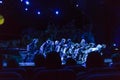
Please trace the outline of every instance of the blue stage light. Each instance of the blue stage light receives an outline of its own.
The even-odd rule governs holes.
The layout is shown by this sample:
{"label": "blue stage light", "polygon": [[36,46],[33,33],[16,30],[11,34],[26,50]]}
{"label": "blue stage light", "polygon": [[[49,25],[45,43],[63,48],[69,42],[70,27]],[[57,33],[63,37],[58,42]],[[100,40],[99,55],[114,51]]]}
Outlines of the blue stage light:
{"label": "blue stage light", "polygon": [[25,8],[25,11],[28,11],[28,8]]}
{"label": "blue stage light", "polygon": [[23,0],[19,0],[22,2],[23,2]]}
{"label": "blue stage light", "polygon": [[2,2],[4,1],[0,0],[0,4],[4,3]]}
{"label": "blue stage light", "polygon": [[40,15],[41,13],[42,12],[38,11],[37,14]]}
{"label": "blue stage light", "polygon": [[29,1],[25,1],[25,4],[28,5],[31,3]]}
{"label": "blue stage light", "polygon": [[78,3],[77,5],[76,3],[76,7],[79,7]]}
{"label": "blue stage light", "polygon": [[55,14],[58,15],[59,13],[59,11],[56,11]]}

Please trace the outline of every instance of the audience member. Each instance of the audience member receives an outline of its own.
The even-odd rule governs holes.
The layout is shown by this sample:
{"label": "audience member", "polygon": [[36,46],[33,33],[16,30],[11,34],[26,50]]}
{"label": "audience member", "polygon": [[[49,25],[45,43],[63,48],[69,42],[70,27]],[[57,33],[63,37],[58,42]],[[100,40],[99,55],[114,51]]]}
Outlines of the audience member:
{"label": "audience member", "polygon": [[112,55],[112,62],[115,63],[119,63],[120,61],[120,54],[118,53],[116,53]]}
{"label": "audience member", "polygon": [[56,69],[61,68],[61,67],[62,62],[61,64],[61,58],[59,54],[60,53],[58,53],[54,51],[53,52],[49,52],[46,56],[46,68],[49,69]]}
{"label": "audience member", "polygon": [[78,63],[72,58],[67,58],[66,61],[66,66],[70,66],[75,65]]}
{"label": "audience member", "polygon": [[119,68],[120,66],[120,54],[119,53],[115,53],[114,55],[113,53],[111,59],[112,57],[112,64],[110,66]]}
{"label": "audience member", "polygon": [[86,67],[87,69],[94,68],[99,68],[104,67],[104,60],[101,54],[97,52],[91,52],[90,54],[89,52],[86,63]]}
{"label": "audience member", "polygon": [[45,59],[44,55],[40,54],[36,54],[34,57],[34,62],[36,67],[44,67],[45,65]]}

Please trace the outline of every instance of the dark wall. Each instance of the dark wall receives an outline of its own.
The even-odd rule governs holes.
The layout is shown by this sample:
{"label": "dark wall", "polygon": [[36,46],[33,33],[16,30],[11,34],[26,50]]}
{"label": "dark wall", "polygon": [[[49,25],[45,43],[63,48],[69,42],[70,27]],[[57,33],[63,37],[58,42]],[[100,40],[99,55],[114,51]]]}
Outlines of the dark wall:
{"label": "dark wall", "polygon": [[[98,43],[111,43],[115,41],[116,42],[120,42],[119,34],[120,16],[120,1],[118,0],[76,0],[76,1],[73,5],[76,3],[79,4],[79,10],[89,19],[90,23],[92,23],[93,24],[92,31],[95,37],[95,41]],[[41,18],[40,16],[33,16],[33,14],[28,14],[23,11],[23,7],[19,4],[16,3],[21,3],[17,0],[16,1],[15,3],[15,0],[10,0],[7,4],[8,0],[5,0],[6,3],[2,5],[6,5],[4,7],[0,5],[0,13],[6,18],[5,23],[4,25],[0,26],[1,27],[0,31],[0,35],[4,36],[9,34],[11,36],[16,37],[14,36],[18,37],[20,35],[16,35],[14,34],[19,34],[21,32],[22,28],[30,26],[30,27],[33,26],[33,25],[38,27],[40,26],[43,26],[38,29],[44,29],[47,25],[46,26],[47,20],[50,18],[42,16],[44,17]],[[65,11],[70,15],[66,15],[67,17],[71,16],[72,14],[68,12],[70,11],[72,10],[68,7],[66,6],[70,6],[69,3],[66,2],[69,1],[69,0],[65,0],[63,5],[61,0],[60,2],[59,0],[60,5],[58,5],[59,6],[61,7],[61,4],[63,9],[64,7],[65,9]],[[47,9],[47,8],[49,6],[53,7],[57,6],[57,5],[52,6],[55,2],[51,4],[52,5],[46,5],[47,7],[45,7]],[[64,22],[70,19],[71,18],[69,18],[64,21],[60,18],[57,18]],[[36,1],[38,4],[39,2],[39,0]],[[30,0],[34,2],[36,2],[34,0]],[[43,3],[46,3],[44,0]],[[45,23],[42,25],[41,24],[41,23]],[[75,0],[71,0],[71,2]],[[40,7],[39,5],[36,7]],[[65,16],[61,16],[59,17],[63,17]],[[52,19],[56,21],[58,20]],[[45,9],[44,8],[44,7],[41,8]],[[14,7],[17,6],[19,7]],[[37,3],[33,3],[35,4]],[[34,8],[33,6],[32,8]],[[45,15],[47,15],[46,13]],[[26,23],[27,22],[29,23]],[[3,34],[5,35],[2,35]]]}
{"label": "dark wall", "polygon": [[99,42],[103,42],[107,43],[111,42],[110,43],[114,42],[114,36],[119,37],[119,35],[120,34],[116,33],[116,28],[117,30],[120,24],[120,1],[118,0],[79,0],[80,6],[79,8],[86,14],[88,15],[92,22],[94,26],[93,27],[93,32],[95,36],[96,41]]}

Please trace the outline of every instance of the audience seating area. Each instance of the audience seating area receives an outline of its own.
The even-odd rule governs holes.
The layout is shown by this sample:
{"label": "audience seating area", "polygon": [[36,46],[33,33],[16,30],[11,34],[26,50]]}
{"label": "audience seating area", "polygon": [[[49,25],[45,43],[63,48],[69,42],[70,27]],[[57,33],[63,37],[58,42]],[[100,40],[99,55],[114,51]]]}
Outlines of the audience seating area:
{"label": "audience seating area", "polygon": [[[0,80],[120,80],[120,72],[119,68],[110,67],[96,68],[87,70],[86,68],[80,65],[76,65],[75,67],[75,65],[73,66],[64,66],[60,69],[47,69],[44,67],[35,67],[31,66],[15,68],[4,68],[0,70]],[[78,66],[81,68],[79,70]],[[77,70],[76,67],[76,66],[77,66]]]}
{"label": "audience seating area", "polygon": [[[46,62],[44,64],[40,63],[42,65],[36,66],[34,66],[38,63],[34,63],[34,62],[30,64],[29,62],[28,66],[26,62],[24,66],[23,64],[25,63],[18,63],[18,66],[14,65],[14,63],[11,63],[13,64],[9,66],[5,66],[1,67],[0,72],[0,80],[120,80],[120,67],[119,69],[120,61],[118,57],[117,57],[117,61],[116,58],[112,58],[114,59],[114,61],[113,63],[105,64],[105,62],[101,62],[106,60],[103,60],[102,56],[100,56],[97,52],[93,52],[88,55],[87,60],[88,60],[85,65],[79,64],[77,64],[69,58],[66,62],[66,64],[62,65],[61,63],[59,54],[55,52],[50,52],[49,55],[46,56],[46,60],[42,62]],[[67,61],[71,61],[70,62],[67,62]],[[39,57],[38,60],[39,62]],[[97,59],[92,59],[95,58]],[[33,64],[35,65],[30,65]],[[117,67],[116,65],[117,63]]]}

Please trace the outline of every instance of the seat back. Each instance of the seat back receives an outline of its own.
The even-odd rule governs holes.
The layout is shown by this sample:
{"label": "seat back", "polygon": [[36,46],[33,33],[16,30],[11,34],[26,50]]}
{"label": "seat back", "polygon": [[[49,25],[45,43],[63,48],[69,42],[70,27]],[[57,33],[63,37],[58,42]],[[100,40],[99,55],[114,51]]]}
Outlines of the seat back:
{"label": "seat back", "polygon": [[40,71],[37,73],[35,75],[33,79],[36,80],[40,79],[41,80],[75,80],[76,79],[76,75],[72,70],[58,69],[56,70],[44,70]]}
{"label": "seat back", "polygon": [[23,68],[4,68],[0,71],[5,72],[15,72],[19,74],[24,78],[27,78],[27,73],[25,69]]}
{"label": "seat back", "polygon": [[100,74],[93,74],[88,76],[85,80],[120,80],[120,72],[118,73],[112,73]]}
{"label": "seat back", "polygon": [[24,80],[22,76],[19,74],[15,72],[0,72],[0,80]]}
{"label": "seat back", "polygon": [[64,69],[71,69],[77,73],[81,72],[86,71],[86,68],[84,66],[78,65],[75,65],[71,66],[65,66]]}

